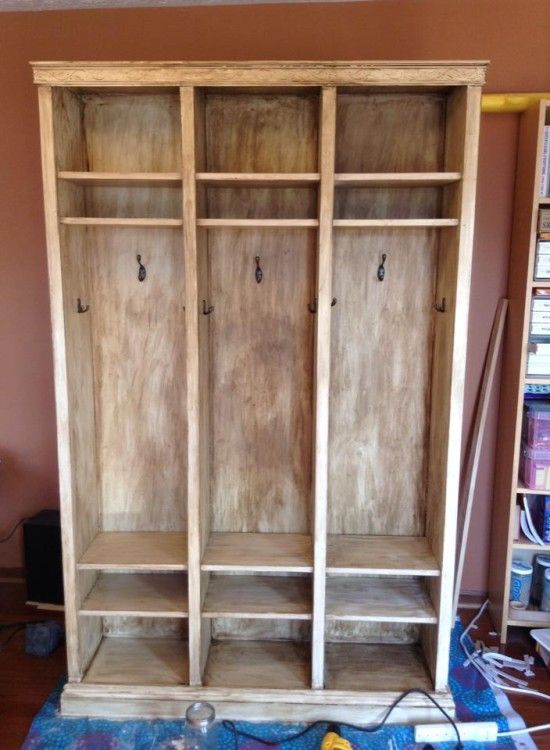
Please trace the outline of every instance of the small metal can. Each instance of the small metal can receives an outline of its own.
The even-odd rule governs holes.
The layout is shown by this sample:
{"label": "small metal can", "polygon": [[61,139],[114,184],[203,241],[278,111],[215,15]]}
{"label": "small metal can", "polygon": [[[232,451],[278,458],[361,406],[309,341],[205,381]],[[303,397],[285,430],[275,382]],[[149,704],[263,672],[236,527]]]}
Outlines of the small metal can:
{"label": "small metal can", "polygon": [[536,554],[534,560],[534,564],[532,588],[532,598],[535,603],[540,606],[542,599],[545,572],[550,569],[550,555],[542,554]]}
{"label": "small metal can", "polygon": [[510,597],[510,606],[519,609],[524,609],[528,607],[529,602],[533,572],[533,565],[522,561],[512,561],[511,574]]}
{"label": "small metal can", "polygon": [[543,591],[540,609],[544,611],[550,612],[550,567],[544,571],[543,587]]}

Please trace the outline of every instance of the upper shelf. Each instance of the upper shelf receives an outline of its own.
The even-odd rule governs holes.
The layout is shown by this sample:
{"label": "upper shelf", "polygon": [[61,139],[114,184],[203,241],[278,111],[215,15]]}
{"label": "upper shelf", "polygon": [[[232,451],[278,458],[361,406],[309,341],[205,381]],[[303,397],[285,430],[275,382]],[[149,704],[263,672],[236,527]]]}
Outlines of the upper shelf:
{"label": "upper shelf", "polygon": [[129,226],[152,227],[180,227],[183,223],[181,219],[163,218],[133,218],[111,217],[64,217],[60,219],[61,224],[70,225],[101,226]]}
{"label": "upper shelf", "polygon": [[460,172],[429,172],[401,173],[336,173],[334,180],[336,186],[345,187],[422,187],[441,186],[458,182],[462,176]]}
{"label": "upper shelf", "polygon": [[78,569],[111,570],[119,570],[124,569],[150,571],[179,571],[187,569],[187,535],[182,532],[100,532],[94,539],[78,563]]}
{"label": "upper shelf", "polygon": [[210,536],[203,558],[201,568],[206,571],[229,571],[233,570],[253,572],[289,572],[310,573],[313,568],[313,556],[311,539],[308,535],[276,533],[229,533],[213,532]]}
{"label": "upper shelf", "polygon": [[349,535],[329,535],[327,549],[327,574],[354,575],[377,574],[375,575],[440,576],[440,570],[426,537],[416,537],[350,535]]}
{"label": "upper shelf", "polygon": [[453,227],[458,225],[458,220],[450,218],[417,218],[395,219],[382,219],[335,219],[333,222],[333,228],[370,228],[374,227],[397,228],[447,227]]}
{"label": "upper shelf", "polygon": [[197,182],[206,185],[224,187],[256,186],[263,187],[297,187],[314,185],[320,181],[320,173],[233,173],[235,172],[220,173],[198,172],[196,175]]}
{"label": "upper shelf", "polygon": [[180,186],[182,182],[182,176],[180,172],[130,172],[126,173],[118,172],[97,172],[75,171],[59,171],[58,178],[72,183],[77,185],[88,186],[98,186],[145,187],[149,186],[174,187]]}

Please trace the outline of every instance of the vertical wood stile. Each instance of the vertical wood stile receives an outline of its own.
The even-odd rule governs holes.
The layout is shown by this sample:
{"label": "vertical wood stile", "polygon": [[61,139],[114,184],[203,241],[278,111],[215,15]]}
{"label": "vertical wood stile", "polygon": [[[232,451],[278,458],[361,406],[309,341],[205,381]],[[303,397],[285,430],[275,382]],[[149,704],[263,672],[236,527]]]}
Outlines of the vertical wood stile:
{"label": "vertical wood stile", "polygon": [[65,331],[64,302],[58,212],[56,166],[54,148],[54,134],[52,88],[48,86],[40,86],[38,90],[41,136],[41,148],[46,237],[47,241],[54,365],[57,427],[57,441],[60,489],[60,506],[62,533],[66,642],[69,680],[78,681],[82,678],[83,666],[80,662],[79,634],[77,604],[77,577],[75,553],[75,521],[73,509],[73,475],[70,445],[69,402]]}
{"label": "vertical wood stile", "polygon": [[441,271],[443,282],[453,289],[455,297],[454,314],[448,325],[451,344],[450,360],[447,364],[450,368],[448,419],[448,427],[443,437],[447,443],[443,470],[444,484],[441,488],[446,501],[441,513],[440,526],[432,541],[434,552],[441,565],[441,573],[438,583],[439,595],[434,602],[439,615],[435,648],[435,663],[433,667],[434,686],[436,690],[444,689],[448,682],[448,659],[453,618],[453,593],[455,566],[455,553],[462,430],[464,384],[467,338],[476,190],[478,151],[478,140],[481,105],[481,89],[477,86],[469,86],[457,93],[462,111],[460,115],[462,135],[455,145],[456,153],[448,145],[446,159],[446,168],[451,168],[462,160],[462,185],[457,201],[459,223],[455,244],[447,247],[448,256]]}
{"label": "vertical wood stile", "polygon": [[196,220],[197,210],[195,173],[195,91],[193,87],[181,87],[180,94],[182,137],[182,175],[183,227],[185,286],[186,367],[187,439],[188,572],[189,646],[189,680],[191,685],[201,685],[201,576],[200,572],[201,552],[201,537],[200,520],[201,488],[200,381],[198,276]]}
{"label": "vertical wood stile", "polygon": [[315,427],[314,438],[314,535],[313,608],[312,639],[312,688],[322,688],[324,683],[326,568],[327,522],[328,460],[328,426],[329,404],[331,305],[332,295],[332,230],[334,195],[336,106],[336,87],[322,88],[320,106],[319,168],[320,176],[319,203],[318,257],[316,295],[318,299],[318,311],[316,316],[314,370],[315,395],[314,400]]}

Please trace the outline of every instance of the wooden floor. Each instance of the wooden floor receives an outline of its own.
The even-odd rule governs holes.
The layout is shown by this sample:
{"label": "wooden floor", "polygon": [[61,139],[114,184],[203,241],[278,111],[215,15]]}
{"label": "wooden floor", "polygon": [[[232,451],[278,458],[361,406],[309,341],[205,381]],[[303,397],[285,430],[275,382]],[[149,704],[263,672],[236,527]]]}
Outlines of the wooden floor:
{"label": "wooden floor", "polygon": [[[0,654],[0,750],[20,750],[33,717],[37,713],[66,667],[64,650],[62,646],[50,657],[41,659],[24,654],[24,632],[17,634]],[[0,623],[17,622],[25,620],[57,619],[54,614],[40,612],[24,604],[24,586],[19,582],[12,583],[0,582]],[[549,702],[527,698],[514,697],[511,702],[529,725],[547,723],[550,719]],[[513,629],[507,653],[513,656],[521,657],[531,648],[524,630]],[[530,686],[550,694],[550,674],[539,660],[536,669],[536,676],[530,680]],[[473,637],[482,639],[489,645],[497,644],[498,638],[487,635],[491,629],[488,618],[484,618]],[[533,735],[539,750],[550,750],[550,731]],[[460,613],[466,624],[473,616],[474,610],[465,610]],[[5,634],[0,631],[0,644],[5,640]]]}

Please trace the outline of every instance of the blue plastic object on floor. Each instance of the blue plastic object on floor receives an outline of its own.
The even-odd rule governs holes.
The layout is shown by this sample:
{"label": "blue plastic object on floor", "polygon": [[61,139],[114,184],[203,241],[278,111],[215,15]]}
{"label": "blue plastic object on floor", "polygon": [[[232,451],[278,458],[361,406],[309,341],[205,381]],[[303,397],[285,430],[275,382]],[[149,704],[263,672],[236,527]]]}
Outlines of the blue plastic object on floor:
{"label": "blue plastic object on floor", "polygon": [[48,656],[53,653],[60,643],[64,634],[64,630],[62,625],[55,621],[37,622],[25,626],[25,652],[29,655],[44,657]]}
{"label": "blue plastic object on floor", "polygon": [[[34,720],[22,750],[183,750],[183,720],[141,720],[117,721],[92,718],[62,718],[58,715],[59,697],[64,683],[62,679]],[[464,656],[458,640],[464,629],[458,621],[452,633],[449,681],[455,702],[457,716],[460,721],[496,721],[501,731],[508,729],[508,722],[501,712],[494,693],[479,673],[472,667],[464,667]],[[355,750],[387,750],[391,739],[399,750],[410,750],[425,746],[415,744],[412,726],[388,725],[376,733],[365,734],[355,730],[342,730],[343,736],[351,741]],[[239,722],[238,727],[268,739],[277,739],[284,750],[318,750],[327,727],[319,726],[295,742],[284,744],[284,738],[300,728],[289,724]],[[511,738],[500,738],[496,744],[464,743],[465,750],[490,750],[494,748],[515,747]],[[219,750],[235,750],[234,736],[221,727],[218,743]],[[266,750],[266,745],[250,740],[239,740],[239,750]],[[453,750],[456,743],[437,743],[438,750]]]}

